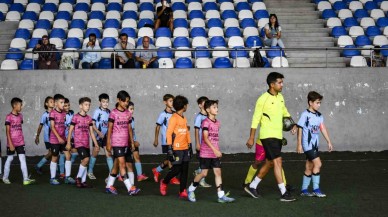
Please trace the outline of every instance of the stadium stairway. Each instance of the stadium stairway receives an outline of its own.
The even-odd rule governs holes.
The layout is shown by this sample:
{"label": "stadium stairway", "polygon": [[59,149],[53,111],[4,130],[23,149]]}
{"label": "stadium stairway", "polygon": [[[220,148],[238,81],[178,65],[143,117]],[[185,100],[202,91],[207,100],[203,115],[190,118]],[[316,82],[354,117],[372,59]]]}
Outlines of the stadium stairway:
{"label": "stadium stairway", "polygon": [[[282,29],[282,37],[286,47],[292,48],[301,47],[336,47],[333,38],[329,34],[329,30],[325,26],[325,21],[320,18],[320,12],[316,10],[316,5],[309,0],[264,0],[265,3],[270,14],[276,14]],[[326,53],[323,51],[287,51],[288,60],[290,67],[326,67]],[[340,51],[329,51],[328,54],[327,67],[347,67],[344,58],[340,57]]]}
{"label": "stadium stairway", "polygon": [[[4,22],[0,22],[0,50],[1,50],[5,51],[9,49],[10,45],[11,42],[14,37],[15,32],[18,27],[19,22],[12,22],[6,21]],[[4,60],[6,54],[4,53],[0,53],[0,61]]]}

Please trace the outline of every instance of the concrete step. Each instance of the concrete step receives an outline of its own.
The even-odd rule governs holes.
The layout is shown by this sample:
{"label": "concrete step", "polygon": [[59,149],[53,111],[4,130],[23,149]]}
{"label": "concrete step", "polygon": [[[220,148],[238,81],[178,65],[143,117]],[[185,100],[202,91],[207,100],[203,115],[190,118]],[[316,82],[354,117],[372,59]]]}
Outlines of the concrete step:
{"label": "concrete step", "polygon": [[314,32],[303,33],[297,32],[292,32],[282,31],[282,36],[283,38],[298,37],[306,37],[304,36],[308,35],[308,37],[326,37],[330,36],[328,32],[323,32],[319,33],[318,31],[318,33]]}
{"label": "concrete step", "polygon": [[317,58],[326,58],[326,56],[327,55],[327,57],[340,57],[340,52],[336,51],[327,51],[327,54],[326,54],[326,51],[322,50],[310,51],[303,50],[299,50],[297,51],[287,51],[287,54],[289,58],[304,58],[308,57]]}
{"label": "concrete step", "polygon": [[263,1],[265,4],[274,2],[275,4],[275,2],[278,3],[303,3],[301,2],[307,3],[311,3],[311,0],[265,0]]}
{"label": "concrete step", "polygon": [[296,14],[290,15],[281,15],[277,14],[278,19],[283,22],[285,20],[291,20],[289,19],[296,20],[315,20],[320,18],[319,14],[315,14],[301,15]]}
{"label": "concrete step", "polygon": [[[299,16],[314,15],[318,15],[319,17],[320,13],[321,12],[313,10],[311,11],[303,11],[303,13],[299,13],[301,12],[295,10],[293,11],[289,11],[285,10],[283,11],[279,11],[275,14],[278,16],[285,16],[287,15],[292,16],[296,16],[301,17]],[[272,11],[269,9],[267,10],[271,13]]]}
{"label": "concrete step", "polygon": [[282,29],[299,29],[297,30],[308,28],[322,28],[323,26],[323,24],[281,24]]}
{"label": "concrete step", "polygon": [[299,33],[299,35],[306,33],[328,33],[331,31],[326,28],[320,27],[322,28],[308,28],[304,29],[288,28],[283,28],[283,24],[282,27],[282,33],[286,34],[291,33]]}
{"label": "concrete step", "polygon": [[294,48],[301,47],[334,47],[334,42],[290,42],[284,41],[286,47],[290,47]]}
{"label": "concrete step", "polygon": [[280,8],[276,7],[272,8],[267,8],[268,11],[272,13],[276,13],[277,14],[279,12],[300,13],[307,11],[315,11],[315,7],[306,7],[302,6],[304,7],[288,8]]}
{"label": "concrete step", "polygon": [[344,58],[338,57],[328,57],[326,61],[326,58],[309,57],[299,58],[288,57],[287,60],[292,63],[327,63],[325,62],[332,63],[344,63]]}
{"label": "concrete step", "polygon": [[311,37],[308,32],[307,34],[301,35],[299,36],[301,37],[282,37],[284,42],[331,42],[335,43],[334,42],[332,37]]}
{"label": "concrete step", "polygon": [[291,1],[275,2],[269,1],[271,2],[265,3],[267,8],[277,8],[275,7],[282,8],[289,8],[304,7],[308,7],[315,8],[316,6],[316,4],[314,3],[300,2],[296,1]]}
{"label": "concrete step", "polygon": [[346,67],[346,64],[344,63],[327,63],[329,64],[323,63],[290,63],[289,61],[289,66],[293,68],[341,68]]}
{"label": "concrete step", "polygon": [[321,26],[324,26],[326,23],[327,22],[321,19],[315,19],[317,18],[309,19],[280,19],[278,16],[279,22],[281,25],[286,24],[321,24]]}

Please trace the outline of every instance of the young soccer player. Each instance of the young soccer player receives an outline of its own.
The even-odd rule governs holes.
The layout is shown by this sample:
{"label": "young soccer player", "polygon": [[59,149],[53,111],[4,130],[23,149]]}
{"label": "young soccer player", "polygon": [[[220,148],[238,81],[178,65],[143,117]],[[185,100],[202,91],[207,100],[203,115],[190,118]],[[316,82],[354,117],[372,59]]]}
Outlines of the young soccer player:
{"label": "young soccer player", "polygon": [[124,183],[127,189],[129,195],[136,195],[141,190],[137,188],[132,188],[133,185],[128,177],[126,170],[126,159],[127,153],[129,149],[134,150],[134,144],[132,132],[131,121],[132,117],[130,112],[127,109],[130,98],[129,94],[123,90],[117,93],[117,105],[115,109],[110,113],[108,126],[107,139],[107,151],[113,151],[113,156],[115,159],[113,167],[108,178],[106,188],[106,192],[112,194],[118,194],[116,189],[113,186],[116,179],[118,172],[124,179]]}
{"label": "young soccer player", "polygon": [[7,159],[4,168],[3,182],[6,184],[11,184],[8,178],[9,176],[11,163],[13,160],[15,152],[16,152],[19,158],[20,162],[21,169],[23,176],[23,185],[30,185],[36,181],[33,179],[29,179],[29,177],[26,163],[25,148],[25,143],[22,129],[23,119],[23,115],[21,114],[22,106],[22,100],[19,98],[13,98],[11,101],[12,111],[6,117],[5,124],[6,128],[7,148]]}
{"label": "young soccer player", "polygon": [[54,107],[54,98],[48,95],[45,99],[44,106],[45,110],[46,110],[41,117],[39,126],[36,134],[35,143],[37,145],[39,145],[39,137],[42,130],[43,128],[44,132],[44,142],[47,150],[48,150],[47,154],[43,157],[35,167],[36,172],[41,175],[42,173],[42,167],[46,162],[50,160],[52,155],[51,150],[51,145],[49,140],[50,134],[50,125],[49,114],[52,110]]}
{"label": "young soccer player", "polygon": [[[170,119],[174,112],[172,109],[173,108],[173,104],[174,96],[170,94],[167,94],[163,96],[163,101],[166,106],[165,110],[160,113],[156,122],[155,135],[154,144],[153,142],[154,147],[157,147],[159,143],[159,131],[161,134],[162,148],[162,152],[163,154],[167,154],[168,148],[166,145],[167,144],[166,137],[166,133],[168,124]],[[155,182],[159,182],[159,177],[161,173],[166,167],[171,168],[172,166],[170,161],[167,158],[163,161],[162,161],[158,167],[152,169],[152,170],[154,177]],[[179,185],[180,183],[179,179],[175,177],[173,177],[170,182],[173,184]]]}
{"label": "young soccer player", "polygon": [[[308,109],[302,112],[301,116],[298,122],[298,129],[297,152],[300,153],[305,153],[306,157],[305,173],[303,177],[301,196],[307,196],[326,197],[325,193],[322,193],[319,186],[320,182],[320,170],[322,163],[320,159],[318,150],[319,146],[319,135],[321,131],[328,144],[328,150],[330,153],[333,149],[333,146],[329,137],[328,132],[323,121],[323,117],[319,110],[323,96],[318,93],[314,91],[308,92]],[[311,194],[308,190],[311,180],[313,184],[313,191]]]}
{"label": "young soccer player", "polygon": [[166,134],[167,144],[167,153],[169,160],[173,165],[171,169],[165,177],[165,178],[160,181],[160,192],[163,196],[167,194],[167,186],[171,179],[175,177],[180,174],[180,185],[179,198],[187,198],[187,193],[186,189],[188,174],[189,162],[192,155],[192,151],[190,135],[189,130],[187,124],[187,119],[182,114],[187,111],[188,101],[186,97],[178,95],[173,101],[173,106],[176,111],[171,117],[168,126]]}
{"label": "young soccer player", "polygon": [[133,138],[135,145],[135,150],[131,153],[133,154],[133,158],[137,174],[137,179],[139,182],[142,181],[147,180],[148,178],[142,171],[142,167],[139,152],[139,148],[140,144],[137,140],[136,134],[135,131],[135,120],[133,116],[134,112],[134,104],[133,102],[129,102],[128,106],[128,110],[131,112],[132,116],[131,126],[133,131]]}
{"label": "young soccer player", "polygon": [[100,106],[94,111],[93,116],[93,129],[95,133],[96,139],[97,137],[98,146],[94,146],[92,155],[90,159],[88,174],[89,179],[96,179],[94,172],[94,167],[100,148],[104,150],[106,158],[107,167],[108,165],[109,174],[112,169],[113,165],[113,160],[112,156],[110,152],[106,150],[106,135],[108,127],[108,122],[110,111],[108,108],[109,104],[109,95],[105,93],[101,93],[99,97]]}
{"label": "young soccer player", "polygon": [[66,150],[65,125],[66,118],[66,114],[64,111],[64,105],[65,97],[60,94],[55,94],[54,97],[55,108],[51,111],[49,115],[50,123],[50,141],[51,147],[52,157],[50,165],[50,171],[51,175],[50,180],[50,184],[55,185],[59,185],[60,183],[56,178],[56,172],[57,168],[58,156],[60,152],[64,152],[66,160],[65,165],[65,184],[75,184],[75,180],[70,176],[71,172],[71,157],[70,152]]}
{"label": "young soccer player", "polygon": [[[199,159],[200,151],[200,147],[202,135],[202,126],[201,128],[202,121],[206,119],[207,118],[207,114],[205,109],[204,108],[205,101],[209,100],[208,99],[208,98],[204,96],[197,98],[197,103],[200,110],[200,111],[195,118],[194,122],[195,134],[195,140],[197,155],[198,161],[200,158]],[[204,178],[200,180],[199,185],[203,187],[211,187],[211,185],[207,183],[206,184],[205,178]],[[194,171],[194,176],[196,176],[201,173],[201,169],[200,164],[198,168],[198,169]]]}
{"label": "young soccer player", "polygon": [[[89,135],[92,139],[92,141],[96,146],[98,145],[93,131],[92,122],[92,118],[86,113],[90,110],[91,99],[87,97],[81,97],[79,101],[80,112],[73,116],[69,130],[67,138],[67,144],[66,149],[71,151],[72,147],[72,139],[74,139],[74,147],[76,148],[81,159],[81,163],[79,169],[76,180],[76,186],[79,188],[84,188],[89,187],[86,182],[87,172],[87,167],[89,162],[90,152]],[[74,137],[72,135],[74,131]]]}
{"label": "young soccer player", "polygon": [[196,202],[196,198],[194,192],[199,185],[200,180],[201,180],[207,176],[209,169],[213,169],[215,177],[215,183],[217,187],[218,202],[222,203],[226,203],[233,202],[235,199],[227,196],[224,191],[222,186],[221,165],[221,160],[222,154],[219,147],[219,136],[220,122],[215,118],[218,113],[218,100],[207,100],[204,104],[204,109],[207,113],[207,118],[203,120],[201,126],[203,135],[200,146],[200,163],[201,173],[195,176],[193,183],[189,186],[188,191],[188,200],[192,202]]}

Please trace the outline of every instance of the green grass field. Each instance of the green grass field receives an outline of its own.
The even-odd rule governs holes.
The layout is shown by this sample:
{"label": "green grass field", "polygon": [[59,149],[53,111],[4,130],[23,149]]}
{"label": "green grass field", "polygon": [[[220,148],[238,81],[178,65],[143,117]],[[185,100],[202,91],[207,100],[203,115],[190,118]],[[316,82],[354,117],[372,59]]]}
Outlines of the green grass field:
{"label": "green grass field", "polygon": [[[107,175],[107,169],[104,158],[98,159],[95,171],[98,180],[87,181],[93,185],[93,189],[78,189],[73,186],[66,185],[54,186],[49,185],[49,168],[47,164],[44,168],[44,175],[40,176],[33,171],[33,166],[39,159],[35,157],[28,159],[29,170],[37,181],[35,185],[23,186],[18,160],[14,160],[10,175],[11,185],[0,184],[0,217],[17,216],[154,216],[183,216],[261,216],[345,216],[349,217],[360,216],[387,216],[388,208],[388,151],[376,153],[369,152],[365,153],[335,152],[330,154],[322,153],[323,167],[321,173],[321,189],[327,194],[327,198],[302,198],[297,196],[298,201],[290,203],[279,202],[279,193],[272,170],[258,187],[263,197],[259,199],[253,199],[243,191],[241,186],[250,163],[253,158],[253,154],[245,154],[227,155],[223,157],[223,183],[225,191],[230,191],[231,195],[236,198],[236,202],[231,204],[217,204],[216,188],[198,188],[196,192],[197,202],[193,203],[177,199],[178,186],[169,185],[168,196],[160,196],[159,189],[159,184],[153,181],[151,170],[163,156],[142,156],[143,170],[151,179],[135,184],[143,190],[136,196],[128,196],[123,183],[116,181],[115,185],[119,191],[119,195],[115,196],[104,193],[105,184],[104,180]],[[304,167],[304,155],[290,154],[283,154],[284,166],[288,183],[298,187],[294,194],[299,193]],[[196,159],[190,165],[189,185],[193,178],[192,172],[197,166]],[[207,182],[214,185],[214,177],[212,173],[207,177]],[[72,170],[73,176],[77,173],[79,162],[78,159]]]}

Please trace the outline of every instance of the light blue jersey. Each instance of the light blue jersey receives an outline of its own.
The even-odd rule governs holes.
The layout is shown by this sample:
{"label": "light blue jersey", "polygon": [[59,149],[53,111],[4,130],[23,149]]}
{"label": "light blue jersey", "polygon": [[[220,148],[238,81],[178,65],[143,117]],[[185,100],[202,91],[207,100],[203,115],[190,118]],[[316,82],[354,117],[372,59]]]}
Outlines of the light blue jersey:
{"label": "light blue jersey", "polygon": [[169,120],[174,112],[170,113],[165,110],[159,114],[156,124],[160,126],[161,127],[161,131],[160,132],[162,136],[162,145],[166,145],[167,144],[166,135],[167,128]]}
{"label": "light blue jersey", "polygon": [[41,125],[43,126],[44,134],[44,142],[47,143],[49,142],[50,128],[49,112],[47,111],[46,111],[42,114],[40,124]]}
{"label": "light blue jersey", "polygon": [[136,141],[137,141],[137,139],[135,131],[135,122],[134,117],[132,117],[131,128],[132,126],[133,140]]}
{"label": "light blue jersey", "polygon": [[196,117],[195,118],[194,123],[194,127],[195,129],[199,129],[199,141],[196,141],[200,143],[201,143],[202,139],[202,126],[201,128],[202,121],[206,119],[207,117],[208,116],[201,113],[198,113]]}
{"label": "light blue jersey", "polygon": [[303,111],[300,118],[298,122],[298,127],[302,128],[302,145],[304,152],[305,152],[315,149],[313,150],[318,150],[319,144],[319,139],[320,129],[323,123],[323,117],[321,113],[317,112],[315,113],[308,110]]}
{"label": "light blue jersey", "polygon": [[[94,111],[92,119],[95,123],[96,126],[99,131],[105,135],[106,135],[108,128],[108,121],[110,113],[110,110],[108,109],[104,110],[100,107]],[[98,135],[96,133],[96,139],[98,140],[100,139]]]}
{"label": "light blue jersey", "polygon": [[[65,128],[66,126],[65,131],[65,135],[67,139],[68,136],[69,128],[71,124],[71,121],[74,115],[74,111],[73,110],[69,110],[69,111],[70,112],[66,113]],[[74,135],[74,131],[72,137],[72,139]]]}

